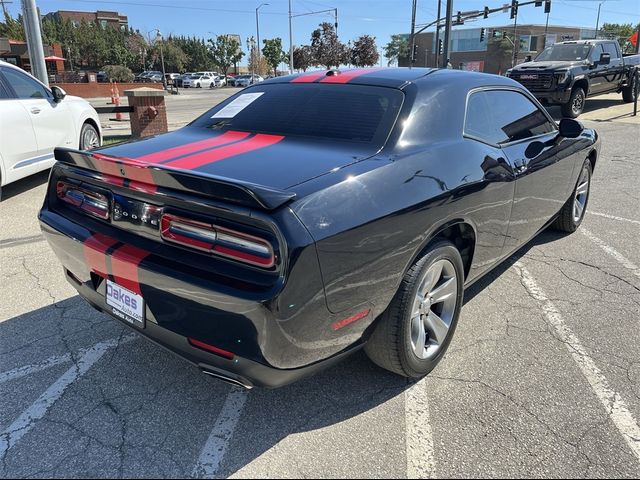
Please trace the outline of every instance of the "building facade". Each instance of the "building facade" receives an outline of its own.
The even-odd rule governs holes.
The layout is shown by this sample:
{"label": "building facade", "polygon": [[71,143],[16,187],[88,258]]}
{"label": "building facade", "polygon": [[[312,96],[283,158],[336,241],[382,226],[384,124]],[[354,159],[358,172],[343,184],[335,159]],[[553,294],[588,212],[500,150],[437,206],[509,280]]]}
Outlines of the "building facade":
{"label": "building facade", "polygon": [[82,21],[95,24],[100,25],[104,28],[113,28],[123,30],[128,28],[128,17],[125,15],[121,15],[117,12],[111,11],[100,11],[92,12],[74,11],[61,10],[49,13],[44,16],[44,18],[60,21],[63,20],[68,20],[75,26],[79,26]]}
{"label": "building facade", "polygon": [[[471,28],[455,29],[451,31],[449,50],[449,58],[453,68],[471,70],[497,74],[504,74],[507,69],[512,67],[513,61],[513,49],[515,43],[517,48],[515,64],[524,62],[527,56],[535,57],[539,53],[547,46],[560,41],[595,38],[595,30],[577,27],[534,25],[519,25],[514,29],[513,24],[507,26],[485,27],[485,38],[481,40],[481,28]],[[431,67],[436,66],[436,60],[442,61],[436,53],[435,32],[427,32],[416,35],[417,54],[414,66]],[[399,66],[409,66],[409,58],[399,58]],[[440,38],[444,41],[444,28],[440,29]],[[405,34],[405,39],[410,36]]]}

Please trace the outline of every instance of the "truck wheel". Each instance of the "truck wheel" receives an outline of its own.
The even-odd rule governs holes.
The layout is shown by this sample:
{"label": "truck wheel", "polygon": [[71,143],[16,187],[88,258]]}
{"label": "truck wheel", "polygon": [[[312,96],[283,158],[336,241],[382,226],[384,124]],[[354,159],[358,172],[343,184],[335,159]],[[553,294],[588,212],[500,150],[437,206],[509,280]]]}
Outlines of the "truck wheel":
{"label": "truck wheel", "polygon": [[583,88],[579,87],[573,90],[570,97],[569,101],[561,106],[562,113],[564,117],[576,118],[583,112],[585,101],[586,96]]}
{"label": "truck wheel", "polygon": [[390,304],[380,319],[364,349],[370,359],[381,367],[402,376],[413,378],[419,378],[428,374],[441,360],[449,345],[456,327],[463,300],[464,269],[460,253],[452,243],[444,241],[432,246],[407,272]]}
{"label": "truck wheel", "polygon": [[626,103],[633,103],[638,93],[638,90],[640,90],[639,79],[640,74],[637,70],[633,76],[632,76],[628,86],[623,89],[622,92],[623,101]]}

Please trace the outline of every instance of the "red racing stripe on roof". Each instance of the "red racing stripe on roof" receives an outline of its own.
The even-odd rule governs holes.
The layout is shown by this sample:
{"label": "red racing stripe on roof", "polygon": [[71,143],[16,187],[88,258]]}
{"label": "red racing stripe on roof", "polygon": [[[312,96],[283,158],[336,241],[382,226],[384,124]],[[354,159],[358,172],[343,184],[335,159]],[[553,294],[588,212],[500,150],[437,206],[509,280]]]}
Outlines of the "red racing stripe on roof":
{"label": "red racing stripe on roof", "polygon": [[191,156],[183,157],[165,164],[171,168],[190,169],[195,169],[211,163],[241,154],[260,149],[276,144],[286,137],[283,136],[264,134],[258,134],[246,140],[212,150],[208,150]]}
{"label": "red racing stripe on roof", "polygon": [[182,156],[213,148],[244,139],[251,134],[245,132],[233,131],[229,131],[218,136],[199,141],[178,146],[161,151],[152,153],[138,157],[134,157],[136,160],[151,163],[156,163]]}
{"label": "red racing stripe on roof", "polygon": [[115,245],[119,241],[107,236],[98,233],[89,237],[85,240],[83,245],[85,260],[89,268],[89,270],[105,278],[108,276],[108,271],[106,261],[107,256],[106,255],[107,250]]}
{"label": "red racing stripe on roof", "polygon": [[326,76],[326,71],[321,71],[319,72],[314,72],[306,74],[301,75],[291,80],[289,83],[310,83],[315,81],[325,76]]}
{"label": "red racing stripe on roof", "polygon": [[337,75],[327,76],[320,81],[320,83],[346,83],[360,76],[378,71],[383,70],[382,66],[377,68],[371,68],[355,69],[342,72]]}
{"label": "red racing stripe on roof", "polygon": [[130,245],[124,245],[113,252],[111,256],[111,261],[112,273],[115,279],[116,283],[131,291],[140,295],[141,293],[139,278],[139,272],[138,268],[141,261],[149,255],[149,252]]}

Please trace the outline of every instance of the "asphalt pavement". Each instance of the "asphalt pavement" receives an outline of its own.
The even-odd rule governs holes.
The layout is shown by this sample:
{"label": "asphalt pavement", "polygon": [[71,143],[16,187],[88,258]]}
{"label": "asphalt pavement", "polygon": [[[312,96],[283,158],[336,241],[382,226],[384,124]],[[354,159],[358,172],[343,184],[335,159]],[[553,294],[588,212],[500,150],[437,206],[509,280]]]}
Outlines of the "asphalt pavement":
{"label": "asphalt pavement", "polygon": [[637,124],[584,121],[587,126],[597,128],[602,138],[602,153],[597,162],[587,216],[579,231],[569,236],[546,231],[468,291],[456,335],[442,363],[425,379],[415,384],[379,369],[360,352],[333,368],[280,390],[240,390],[203,375],[195,368],[88,306],[66,281],[59,263],[40,234],[36,216],[45,191],[46,172],[4,188],[0,212],[0,293],[0,477],[358,477],[638,477],[640,473],[640,241],[640,129]]}

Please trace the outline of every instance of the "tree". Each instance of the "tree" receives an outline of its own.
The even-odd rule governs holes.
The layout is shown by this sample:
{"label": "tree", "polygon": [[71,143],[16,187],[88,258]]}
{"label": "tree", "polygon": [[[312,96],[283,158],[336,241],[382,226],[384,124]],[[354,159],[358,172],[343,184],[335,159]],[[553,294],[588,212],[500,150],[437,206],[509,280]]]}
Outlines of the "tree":
{"label": "tree", "polygon": [[[153,60],[154,69],[161,70],[162,62],[162,56],[164,59],[165,71],[170,72],[182,72],[187,61],[187,56],[181,48],[171,39],[157,41],[151,49],[151,57]],[[162,53],[160,50],[160,43],[162,47]]]}
{"label": "tree", "polygon": [[263,58],[265,59],[268,65],[273,71],[274,76],[277,75],[277,69],[278,65],[286,59],[286,54],[282,47],[282,41],[280,37],[273,39],[267,39],[263,40],[264,47],[262,49]]}
{"label": "tree", "polygon": [[618,40],[619,43],[624,53],[635,53],[635,48],[629,39],[638,29],[638,24],[634,27],[631,23],[625,24],[604,23],[597,33],[601,37]]}
{"label": "tree", "polygon": [[270,66],[265,56],[259,54],[258,48],[252,48],[249,54],[249,58],[248,63],[249,71],[262,76],[266,75],[270,68]]}
{"label": "tree", "polygon": [[495,72],[499,74],[503,74],[512,66],[513,46],[509,39],[505,37],[502,38],[492,38],[490,39],[487,47],[488,57],[496,62],[495,68]]}
{"label": "tree", "polygon": [[209,47],[214,63],[220,67],[222,75],[228,72],[230,66],[238,62],[244,55],[237,40],[231,36],[225,35],[218,35],[215,41],[209,38]]}
{"label": "tree", "polygon": [[311,38],[311,51],[314,64],[323,66],[330,70],[333,66],[337,67],[349,61],[349,52],[345,44],[339,41],[333,24],[328,22],[321,23],[319,28],[313,31]]}
{"label": "tree", "polygon": [[[313,61],[313,57],[310,46],[306,45],[294,48],[293,55],[293,69],[298,70],[306,71],[310,66],[314,66]],[[287,58],[287,64],[290,59]]]}
{"label": "tree", "polygon": [[22,16],[18,15],[17,19],[13,19],[13,18],[9,13],[5,11],[4,16],[4,22],[0,22],[0,37],[6,37],[13,40],[25,40],[25,35],[23,25]]}
{"label": "tree", "polygon": [[376,65],[379,60],[379,55],[375,41],[375,38],[368,35],[364,35],[355,40],[351,49],[351,64],[357,67],[364,67]]}
{"label": "tree", "polygon": [[384,48],[385,53],[385,57],[389,66],[393,63],[398,62],[400,58],[408,59],[409,55],[409,44],[407,36],[398,34],[391,36],[391,39]]}

